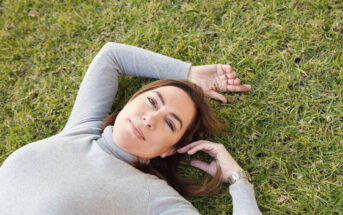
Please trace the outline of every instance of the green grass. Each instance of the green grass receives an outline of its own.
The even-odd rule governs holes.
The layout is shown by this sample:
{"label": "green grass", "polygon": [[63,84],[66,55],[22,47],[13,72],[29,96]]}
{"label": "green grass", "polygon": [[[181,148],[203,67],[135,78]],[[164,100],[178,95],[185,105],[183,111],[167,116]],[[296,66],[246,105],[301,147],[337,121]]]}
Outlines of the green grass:
{"label": "green grass", "polygon": [[[106,42],[115,41],[138,46],[190,62],[196,65],[215,63],[230,63],[244,83],[249,83],[254,87],[250,93],[236,94],[227,94],[229,104],[211,101],[212,106],[220,117],[228,122],[227,133],[215,136],[212,140],[223,143],[242,166],[251,172],[258,204],[264,214],[343,214],[343,108],[342,95],[343,73],[343,1],[307,0],[211,1],[84,1],[2,0],[1,4],[0,30],[0,164],[14,151],[24,145],[53,135],[61,131],[68,118],[83,76],[93,57]],[[202,214],[230,214],[232,210],[231,196],[226,186],[218,196],[190,199]],[[128,90],[119,92],[115,105],[124,104],[131,94],[149,80],[134,78],[121,78],[119,86]],[[187,174],[196,175],[201,173],[188,168]]]}

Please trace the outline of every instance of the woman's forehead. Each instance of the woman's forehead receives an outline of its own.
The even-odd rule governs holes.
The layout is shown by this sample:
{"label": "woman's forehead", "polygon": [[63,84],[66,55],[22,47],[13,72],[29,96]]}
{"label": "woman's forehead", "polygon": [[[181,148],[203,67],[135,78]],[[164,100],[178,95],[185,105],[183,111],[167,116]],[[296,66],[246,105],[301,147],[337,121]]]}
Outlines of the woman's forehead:
{"label": "woman's forehead", "polygon": [[169,108],[175,112],[175,114],[181,115],[180,116],[180,118],[184,118],[186,121],[190,123],[192,119],[195,114],[195,105],[193,101],[190,97],[185,91],[180,88],[173,86],[164,86],[162,87],[156,88],[148,92],[157,97],[158,101]]}
{"label": "woman's forehead", "polygon": [[[172,86],[165,86],[157,88],[156,88],[149,91],[151,93],[153,93],[162,98],[165,102],[169,101],[174,103],[178,101],[182,101],[190,103],[194,103],[193,102],[189,95],[182,89],[178,87]],[[182,105],[181,103],[180,105]]]}

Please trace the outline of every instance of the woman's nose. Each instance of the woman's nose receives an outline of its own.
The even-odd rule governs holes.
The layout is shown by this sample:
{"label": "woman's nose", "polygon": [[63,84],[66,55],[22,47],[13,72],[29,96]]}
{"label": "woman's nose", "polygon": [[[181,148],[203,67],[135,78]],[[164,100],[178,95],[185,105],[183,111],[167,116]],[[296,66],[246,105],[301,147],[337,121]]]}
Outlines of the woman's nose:
{"label": "woman's nose", "polygon": [[149,127],[150,128],[154,128],[158,120],[160,114],[156,113],[147,113],[142,115],[142,119],[145,125]]}
{"label": "woman's nose", "polygon": [[157,123],[163,118],[163,112],[159,111],[155,111],[153,112],[149,112],[142,115],[142,119],[145,125],[152,129],[156,127]]}

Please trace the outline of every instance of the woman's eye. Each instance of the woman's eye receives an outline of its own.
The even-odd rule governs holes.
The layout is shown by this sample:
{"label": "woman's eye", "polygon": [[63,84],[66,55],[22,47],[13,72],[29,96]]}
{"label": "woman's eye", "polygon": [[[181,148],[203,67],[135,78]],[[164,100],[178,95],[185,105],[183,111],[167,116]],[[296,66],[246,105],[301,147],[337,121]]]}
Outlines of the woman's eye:
{"label": "woman's eye", "polygon": [[156,108],[156,104],[155,100],[149,97],[147,97],[148,101],[152,104],[154,108]]}
{"label": "woman's eye", "polygon": [[168,125],[171,129],[173,132],[175,130],[173,124],[173,123],[168,120],[166,121]]}

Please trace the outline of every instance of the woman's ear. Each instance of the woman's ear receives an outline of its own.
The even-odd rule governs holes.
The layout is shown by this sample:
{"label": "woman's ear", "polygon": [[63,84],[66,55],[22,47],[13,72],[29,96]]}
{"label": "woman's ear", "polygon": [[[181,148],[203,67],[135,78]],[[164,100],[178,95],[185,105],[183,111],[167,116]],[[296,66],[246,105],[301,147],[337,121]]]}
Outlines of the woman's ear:
{"label": "woman's ear", "polygon": [[173,145],[172,147],[170,147],[167,151],[160,155],[161,158],[163,158],[167,157],[176,153],[176,149]]}

